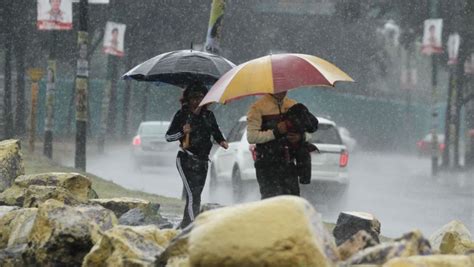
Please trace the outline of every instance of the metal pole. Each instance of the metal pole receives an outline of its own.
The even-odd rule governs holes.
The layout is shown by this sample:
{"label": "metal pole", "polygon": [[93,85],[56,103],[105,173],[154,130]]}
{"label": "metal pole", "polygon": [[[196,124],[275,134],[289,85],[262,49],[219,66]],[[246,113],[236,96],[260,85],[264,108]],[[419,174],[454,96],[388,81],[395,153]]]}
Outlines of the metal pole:
{"label": "metal pole", "polygon": [[437,120],[438,114],[436,109],[437,97],[437,67],[436,56],[432,54],[432,147],[431,154],[432,158],[431,163],[432,176],[436,176],[438,172],[438,158],[439,148],[437,134],[437,129],[438,125]]}
{"label": "metal pole", "polygon": [[445,148],[442,155],[442,166],[446,168],[446,167],[450,167],[452,162],[453,156],[452,154],[454,150],[453,147],[454,143],[453,142],[453,138],[455,134],[454,131],[454,126],[453,122],[456,115],[453,111],[455,107],[456,91],[455,89],[456,85],[456,81],[454,71],[454,67],[450,67],[449,72],[449,81],[448,94],[448,98],[445,116],[446,116],[445,121]]}
{"label": "metal pole", "polygon": [[48,61],[47,68],[47,79],[46,98],[46,102],[45,106],[46,112],[45,118],[44,147],[43,154],[49,158],[52,158],[53,150],[53,138],[54,116],[54,99],[55,95],[56,73],[56,54],[55,54],[57,38],[57,33],[54,29],[51,33],[50,43],[49,48],[50,48]]}
{"label": "metal pole", "polygon": [[124,101],[123,105],[122,122],[122,129],[121,134],[122,132],[122,138],[124,139],[128,138],[129,126],[129,112],[131,89],[131,81],[127,80],[125,83]]}
{"label": "metal pole", "polygon": [[[436,53],[431,55],[432,63],[432,122],[432,138],[431,161],[431,172],[432,176],[436,176],[438,172],[438,158],[439,148],[437,134],[437,130],[438,124],[437,120],[438,118],[438,114],[436,109],[437,99],[437,57]],[[431,18],[436,18],[437,14],[438,0],[430,0],[430,12]]]}
{"label": "metal pole", "polygon": [[79,20],[78,43],[79,54],[78,54],[76,80],[76,126],[76,139],[75,146],[76,144],[75,157],[75,168],[85,171],[86,169],[86,147],[87,139],[88,99],[88,78],[89,74],[88,59],[87,55],[88,51],[88,29],[87,25],[88,19],[88,0],[80,0],[79,7],[79,13],[80,11]]}

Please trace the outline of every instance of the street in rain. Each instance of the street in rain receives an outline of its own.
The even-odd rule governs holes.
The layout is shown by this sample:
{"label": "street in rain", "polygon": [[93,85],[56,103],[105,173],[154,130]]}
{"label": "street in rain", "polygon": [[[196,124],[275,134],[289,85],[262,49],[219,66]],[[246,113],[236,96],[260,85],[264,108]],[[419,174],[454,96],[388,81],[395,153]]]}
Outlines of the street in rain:
{"label": "street in rain", "polygon": [[0,266],[176,266],[349,266],[353,264],[374,264],[380,266],[474,266],[474,61],[474,1],[466,0],[359,0],[268,0],[248,1],[226,0],[34,0],[26,1],[2,0],[0,7],[0,257]]}

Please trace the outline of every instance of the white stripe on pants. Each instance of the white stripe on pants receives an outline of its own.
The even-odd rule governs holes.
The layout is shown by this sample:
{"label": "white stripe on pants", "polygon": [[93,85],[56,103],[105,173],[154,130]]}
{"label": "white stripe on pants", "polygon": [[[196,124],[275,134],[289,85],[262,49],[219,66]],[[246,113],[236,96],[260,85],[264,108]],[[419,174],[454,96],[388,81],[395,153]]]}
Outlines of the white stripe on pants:
{"label": "white stripe on pants", "polygon": [[188,213],[190,217],[191,221],[194,221],[193,202],[193,198],[191,190],[184,173],[182,168],[181,163],[180,157],[177,157],[176,160],[177,168],[183,181],[184,186],[186,190],[188,197]]}

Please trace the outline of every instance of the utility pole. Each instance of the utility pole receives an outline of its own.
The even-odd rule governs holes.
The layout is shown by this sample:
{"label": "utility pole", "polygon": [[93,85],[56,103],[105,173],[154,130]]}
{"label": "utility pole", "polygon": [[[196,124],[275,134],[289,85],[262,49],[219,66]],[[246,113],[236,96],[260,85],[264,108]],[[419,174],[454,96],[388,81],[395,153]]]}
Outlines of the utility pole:
{"label": "utility pole", "polygon": [[[431,132],[432,136],[431,162],[431,172],[432,176],[436,176],[438,172],[438,157],[439,149],[437,133],[438,124],[437,119],[438,121],[438,114],[436,109],[437,99],[437,62],[438,56],[433,52],[431,56],[432,64],[432,78],[431,76],[432,84],[432,128]],[[438,10],[437,11],[438,5],[438,0],[430,0],[430,18],[437,18]]]}
{"label": "utility pole", "polygon": [[46,112],[45,118],[44,141],[44,145],[43,154],[47,157],[51,159],[53,152],[53,138],[54,116],[54,101],[56,78],[56,55],[57,31],[53,29],[50,33],[49,44],[49,56],[47,64],[47,75],[46,98],[46,102],[45,106]]}
{"label": "utility pole", "polygon": [[[105,136],[108,134],[112,134],[113,129],[115,126],[116,98],[117,68],[118,60],[117,56],[108,54],[107,59],[107,79],[102,98],[101,115],[101,120],[99,133],[98,138],[98,153],[104,153],[105,141]],[[110,0],[109,11],[111,14],[110,18],[115,20],[116,16],[116,6],[115,8],[116,0]]]}
{"label": "utility pole", "polygon": [[11,1],[10,1],[3,6],[4,27],[4,31],[3,35],[4,39],[4,58],[4,94],[3,113],[5,122],[4,135],[6,139],[13,137],[13,122],[12,97],[12,86],[11,81],[12,77],[11,64],[13,44],[12,41],[12,30],[13,26],[11,22],[11,16],[12,12]]}
{"label": "utility pole", "polygon": [[[125,83],[124,100],[123,104],[122,123],[122,129],[121,134],[123,139],[127,138],[128,136],[129,124],[129,108],[130,104],[131,88],[131,80],[126,80]],[[132,66],[131,57],[129,53],[128,52],[127,59],[127,69],[130,69],[134,66]]]}
{"label": "utility pole", "polygon": [[76,139],[75,146],[76,144],[75,157],[75,168],[85,171],[86,169],[86,146],[87,140],[88,100],[88,78],[89,74],[88,57],[88,0],[80,0],[79,5],[79,18],[78,45],[79,53],[78,53],[76,78],[75,82],[76,86],[75,92],[76,96]]}
{"label": "utility pole", "polygon": [[38,97],[39,85],[38,83],[41,79],[44,74],[42,68],[28,68],[28,74],[32,83],[31,86],[31,105],[30,116],[29,139],[29,151],[33,153],[35,148],[36,130],[36,125],[37,107]]}

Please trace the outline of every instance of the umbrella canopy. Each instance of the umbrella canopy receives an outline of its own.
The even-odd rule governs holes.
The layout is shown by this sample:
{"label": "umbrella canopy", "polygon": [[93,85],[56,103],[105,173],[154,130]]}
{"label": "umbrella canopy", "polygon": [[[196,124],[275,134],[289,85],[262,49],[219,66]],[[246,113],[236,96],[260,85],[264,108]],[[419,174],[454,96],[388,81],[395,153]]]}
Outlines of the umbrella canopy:
{"label": "umbrella canopy", "polygon": [[270,93],[278,93],[301,87],[310,86],[333,86],[338,81],[348,81],[353,82],[353,79],[344,72],[330,62],[314,56],[303,54],[276,54],[266,56],[249,61],[235,67],[220,78],[213,86],[203,100],[200,105],[204,105],[213,102],[226,103],[232,100],[246,96]]}
{"label": "umbrella canopy", "polygon": [[207,85],[211,85],[217,81],[221,76],[235,66],[232,62],[220,56],[209,53],[193,50],[179,50],[161,54],[150,59],[136,66],[123,75],[122,78],[127,79],[134,79],[139,81],[162,82],[180,86],[188,84],[195,81],[199,81]]}

